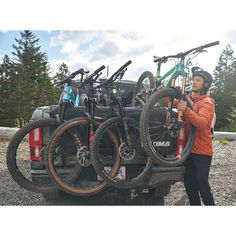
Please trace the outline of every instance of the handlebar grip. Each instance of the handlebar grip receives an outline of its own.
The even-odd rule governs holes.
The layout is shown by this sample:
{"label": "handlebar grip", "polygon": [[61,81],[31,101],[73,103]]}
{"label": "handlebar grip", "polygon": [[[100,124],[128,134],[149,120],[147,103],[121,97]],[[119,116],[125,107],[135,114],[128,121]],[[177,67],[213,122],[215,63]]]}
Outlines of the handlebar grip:
{"label": "handlebar grip", "polygon": [[[96,80],[100,75],[99,72],[103,70],[104,68],[105,70],[105,66],[103,65],[100,67],[91,74],[90,74],[88,78],[83,81],[79,87],[80,88],[85,85],[93,81],[94,83]],[[96,77],[94,81],[94,78],[96,76],[98,77]]]}
{"label": "handlebar grip", "polygon": [[94,74],[97,74],[104,69],[105,69],[105,66],[103,64],[101,67],[94,71]]}
{"label": "handlebar grip", "polygon": [[132,61],[130,59],[129,61],[124,64],[124,65],[120,67],[118,71],[121,71],[132,63]]}
{"label": "handlebar grip", "polygon": [[53,85],[60,86],[69,81],[71,79],[68,79],[64,80],[60,82],[54,82]]}
{"label": "handlebar grip", "polygon": [[205,48],[214,46],[219,45],[219,41],[214,41],[216,42],[209,43],[204,45],[203,47]]}
{"label": "handlebar grip", "polygon": [[84,69],[82,68],[72,73],[67,78],[62,81],[54,83],[54,85],[60,86],[71,81],[75,76],[79,74],[83,74],[84,73]]}
{"label": "handlebar grip", "polygon": [[72,73],[71,75],[75,77],[75,76],[79,74],[83,74],[84,73],[84,69],[82,68]]}

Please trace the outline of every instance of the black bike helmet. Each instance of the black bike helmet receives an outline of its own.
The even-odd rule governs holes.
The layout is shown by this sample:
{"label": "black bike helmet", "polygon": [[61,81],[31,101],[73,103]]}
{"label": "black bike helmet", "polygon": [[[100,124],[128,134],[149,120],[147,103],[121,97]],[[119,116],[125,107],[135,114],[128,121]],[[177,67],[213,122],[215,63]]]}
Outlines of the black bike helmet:
{"label": "black bike helmet", "polygon": [[206,87],[205,88],[207,92],[211,86],[212,82],[213,82],[213,78],[211,74],[208,72],[199,67],[192,67],[191,71],[192,70],[193,79],[195,76],[199,76],[202,77],[204,80],[204,82],[208,83],[208,86]]}

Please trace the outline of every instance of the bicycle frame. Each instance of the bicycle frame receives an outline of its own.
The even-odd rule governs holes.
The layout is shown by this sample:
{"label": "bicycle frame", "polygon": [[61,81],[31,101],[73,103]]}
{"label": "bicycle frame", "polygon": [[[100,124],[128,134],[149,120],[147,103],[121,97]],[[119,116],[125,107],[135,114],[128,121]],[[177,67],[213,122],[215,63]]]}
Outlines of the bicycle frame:
{"label": "bicycle frame", "polygon": [[91,80],[87,86],[89,92],[88,93],[88,100],[85,106],[84,114],[86,118],[88,118],[90,122],[89,121],[89,125],[87,135],[87,141],[86,145],[89,147],[91,145],[93,138],[95,130],[95,108],[96,104],[95,99],[95,93],[94,84],[96,80],[100,75],[99,73],[96,78],[93,80]]}
{"label": "bicycle frame", "polygon": [[[174,86],[175,79],[180,75],[181,75],[184,77],[186,77],[187,76],[186,67],[185,59],[183,58],[181,58],[179,62],[167,72],[162,76],[160,75],[161,67],[162,62],[159,62],[157,68],[156,77],[156,88],[158,88],[161,84],[163,81],[163,86],[166,87]],[[169,79],[165,79],[169,77]]]}
{"label": "bicycle frame", "polygon": [[[114,88],[114,81],[117,77],[117,76],[121,74],[123,75],[124,73],[123,69],[121,68],[128,64],[127,63],[119,69],[110,79],[105,82],[100,83],[100,85],[96,86],[94,86],[94,85],[101,74],[102,73],[98,73],[94,76],[89,78],[82,83],[79,87],[80,88],[85,87],[88,91],[88,99],[85,105],[84,114],[84,115],[89,121],[88,130],[85,131],[85,143],[87,148],[89,148],[93,140],[93,137],[95,132],[96,124],[94,123],[98,123],[102,122],[96,119],[95,118],[95,109],[96,105],[95,96],[95,90],[100,87],[105,86],[107,93],[109,89],[108,86],[108,83],[111,90],[110,95],[111,96],[113,96],[113,92],[112,88]],[[120,106],[123,106],[121,105],[122,101],[121,101],[119,102],[118,103],[119,109],[120,109],[124,108]],[[99,69],[100,71],[105,68],[105,66],[103,66]],[[113,106],[111,106],[113,114],[114,112]],[[124,113],[122,109],[122,115],[124,116]]]}
{"label": "bicycle frame", "polygon": [[[116,129],[120,142],[122,143],[127,140],[128,148],[132,148],[131,140],[130,136],[128,132],[128,125],[126,121],[125,120],[126,117],[124,112],[124,108],[122,103],[122,99],[120,95],[119,96],[119,91],[116,84],[115,84],[113,80],[110,84],[110,87],[109,89],[107,88],[108,91],[110,89],[110,97],[112,104],[113,114],[121,119],[121,124],[124,134],[124,136],[121,131],[117,126],[117,131]],[[123,77],[126,70],[124,70],[120,75],[120,79]],[[118,108],[115,108],[116,107]]]}
{"label": "bicycle frame", "polygon": [[74,93],[72,86],[70,85],[66,85],[63,90],[62,97],[62,101],[65,102],[69,102],[74,106],[78,106],[80,102],[80,95],[77,87],[75,92]]}
{"label": "bicycle frame", "polygon": [[[219,40],[211,43],[199,46],[191,49],[185,52],[181,52],[175,55],[172,55],[160,57],[154,56],[154,62],[157,63],[157,67],[156,76],[153,76],[152,72],[147,71],[143,72],[140,77],[135,88],[133,96],[133,105],[136,106],[136,101],[143,107],[147,100],[150,96],[152,94],[156,91],[162,88],[173,87],[182,87],[182,94],[185,94],[186,90],[186,85],[188,72],[186,69],[191,63],[192,55],[197,54],[193,57],[195,57],[200,53],[206,51],[205,48],[211,47],[219,44]],[[172,59],[177,59],[179,60],[174,67],[173,67],[162,76],[160,72],[161,70],[161,64],[166,62]],[[177,76],[183,76],[182,82],[182,86],[177,86],[175,83]],[[146,79],[147,77],[150,84],[147,84]]]}
{"label": "bicycle frame", "polygon": [[[80,96],[78,91],[76,94],[74,94],[72,87],[70,82],[69,84],[65,85],[63,91],[59,100],[59,115],[58,120],[61,122],[63,122],[66,110],[67,105],[70,104],[75,107],[79,105],[80,101]],[[78,90],[78,88],[76,88],[77,92]]]}

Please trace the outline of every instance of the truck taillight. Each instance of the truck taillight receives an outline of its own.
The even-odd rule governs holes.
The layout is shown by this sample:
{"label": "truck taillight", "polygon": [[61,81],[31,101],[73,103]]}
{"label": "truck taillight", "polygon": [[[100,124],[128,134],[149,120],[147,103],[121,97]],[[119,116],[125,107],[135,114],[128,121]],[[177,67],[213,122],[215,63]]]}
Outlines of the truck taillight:
{"label": "truck taillight", "polygon": [[187,123],[185,123],[181,129],[180,128],[179,133],[177,141],[177,147],[176,154],[178,159],[181,159],[182,153],[185,146],[187,142],[189,134],[189,127]]}
{"label": "truck taillight", "polygon": [[29,139],[30,155],[30,159],[33,161],[41,161],[42,159],[42,128],[37,128],[29,132]]}

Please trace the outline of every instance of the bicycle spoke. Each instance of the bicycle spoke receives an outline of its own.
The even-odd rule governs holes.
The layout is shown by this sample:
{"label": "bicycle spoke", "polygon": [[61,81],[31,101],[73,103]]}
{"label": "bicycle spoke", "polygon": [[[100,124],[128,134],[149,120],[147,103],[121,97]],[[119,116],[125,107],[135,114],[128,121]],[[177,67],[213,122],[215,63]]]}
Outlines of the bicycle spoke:
{"label": "bicycle spoke", "polygon": [[159,164],[169,166],[178,164],[182,162],[186,159],[188,155],[191,150],[190,148],[193,144],[193,140],[194,130],[193,126],[185,125],[189,132],[189,138],[186,138],[187,142],[183,149],[181,161],[178,157],[176,153],[178,146],[179,131],[183,126],[178,123],[177,118],[178,115],[177,110],[175,107],[175,101],[178,96],[177,90],[170,88],[157,91],[150,97],[147,103],[144,107],[141,114],[140,121],[140,126],[142,142],[146,152],[151,158]]}
{"label": "bicycle spoke", "polygon": [[[131,147],[127,142],[128,139],[122,127],[121,119],[117,118],[112,118],[106,122],[97,130],[92,147],[92,159],[94,163],[95,168],[98,173],[105,181],[109,182],[112,186],[120,188],[130,188],[136,186],[139,182],[145,178],[149,172],[152,164],[149,158],[145,157],[142,148],[138,126],[134,120],[130,118],[127,119],[128,131],[129,138],[131,142]],[[117,173],[113,173],[113,175],[107,167],[112,164],[113,160],[109,160],[105,161],[106,158],[99,149],[101,141],[106,140],[107,132],[110,130],[114,131],[119,141],[118,146],[115,147],[114,144],[110,144],[111,147],[114,147],[114,151],[118,152],[120,156],[121,167]]]}
{"label": "bicycle spoke", "polygon": [[81,174],[82,167],[82,165],[81,167],[78,163],[77,165],[75,165],[74,169],[65,177],[64,182],[67,184],[72,185],[72,183],[74,183],[79,176],[80,172]]}
{"label": "bicycle spoke", "polygon": [[160,137],[164,137],[164,134],[168,133],[168,131],[166,131],[164,132],[157,137],[158,138],[152,139],[152,142],[156,140]]}

